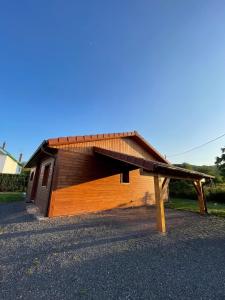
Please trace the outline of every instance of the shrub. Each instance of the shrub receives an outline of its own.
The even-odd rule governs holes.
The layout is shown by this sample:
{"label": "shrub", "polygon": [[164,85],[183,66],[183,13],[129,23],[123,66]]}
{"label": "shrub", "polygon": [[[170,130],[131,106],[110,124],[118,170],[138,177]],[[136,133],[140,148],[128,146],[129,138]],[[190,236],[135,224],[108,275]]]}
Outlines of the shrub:
{"label": "shrub", "polygon": [[193,185],[190,181],[184,180],[171,180],[170,183],[169,187],[169,191],[170,197],[178,198],[195,199],[197,198],[196,191]]}
{"label": "shrub", "polygon": [[[171,180],[169,188],[170,193],[170,197],[177,198],[193,199],[197,199],[197,194],[192,182],[191,181],[179,180]],[[225,185],[223,184],[218,184],[216,185],[208,186],[204,186],[204,190],[207,202],[208,201],[209,201],[221,203],[225,203]]]}
{"label": "shrub", "polygon": [[27,183],[28,179],[28,173],[25,173],[21,174],[0,174],[0,192],[25,192],[26,190]]}
{"label": "shrub", "polygon": [[225,186],[223,185],[219,185],[221,186],[215,186],[207,188],[205,190],[206,199],[209,201],[221,203],[225,203]]}

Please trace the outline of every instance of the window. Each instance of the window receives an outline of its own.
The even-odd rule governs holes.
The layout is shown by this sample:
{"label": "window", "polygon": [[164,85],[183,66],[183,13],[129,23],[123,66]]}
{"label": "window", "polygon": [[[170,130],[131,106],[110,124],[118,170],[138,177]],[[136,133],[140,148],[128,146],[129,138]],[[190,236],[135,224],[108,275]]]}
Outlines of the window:
{"label": "window", "polygon": [[30,181],[32,181],[34,177],[34,171],[32,171],[30,177]]}
{"label": "window", "polygon": [[120,182],[123,183],[129,183],[130,182],[129,179],[129,171],[123,171],[125,172],[121,173]]}
{"label": "window", "polygon": [[48,180],[50,169],[50,164],[49,164],[45,166],[43,176],[42,182],[42,186],[47,186]]}

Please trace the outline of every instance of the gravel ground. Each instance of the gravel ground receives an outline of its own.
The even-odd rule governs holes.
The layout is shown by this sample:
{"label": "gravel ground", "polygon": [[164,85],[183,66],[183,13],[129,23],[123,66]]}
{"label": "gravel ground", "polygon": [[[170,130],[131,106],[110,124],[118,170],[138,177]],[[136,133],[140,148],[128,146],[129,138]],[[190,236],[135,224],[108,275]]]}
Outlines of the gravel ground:
{"label": "gravel ground", "polygon": [[50,219],[38,221],[26,213],[24,203],[0,204],[0,299],[136,299],[225,299],[225,220],[221,218],[201,216],[197,214],[172,210],[166,210],[168,230],[167,235],[163,236],[157,233],[154,222],[155,213],[154,208],[138,208],[112,211],[78,217],[70,217]]}

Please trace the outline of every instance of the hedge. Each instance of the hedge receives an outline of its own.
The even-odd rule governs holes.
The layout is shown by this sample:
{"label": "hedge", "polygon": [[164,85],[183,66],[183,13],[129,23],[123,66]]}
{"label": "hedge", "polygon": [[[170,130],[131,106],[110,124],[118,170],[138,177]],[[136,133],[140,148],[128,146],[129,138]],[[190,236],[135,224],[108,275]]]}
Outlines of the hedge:
{"label": "hedge", "polygon": [[28,180],[28,176],[30,176],[26,173],[22,173],[24,174],[0,174],[0,192],[25,192]]}
{"label": "hedge", "polygon": [[[193,199],[197,199],[197,194],[192,182],[183,180],[171,180],[171,182],[169,188],[170,193],[170,197],[179,198]],[[205,186],[204,189],[205,194],[207,201],[209,201],[221,203],[225,203],[225,184],[216,184],[218,185]]]}
{"label": "hedge", "polygon": [[223,186],[219,185],[219,186],[206,187],[205,190],[206,199],[209,201],[221,203],[225,203],[225,186]]}
{"label": "hedge", "polygon": [[170,196],[176,198],[195,199],[197,199],[197,196],[196,191],[193,185],[190,181],[180,180],[173,180],[173,178],[170,182],[169,189]]}

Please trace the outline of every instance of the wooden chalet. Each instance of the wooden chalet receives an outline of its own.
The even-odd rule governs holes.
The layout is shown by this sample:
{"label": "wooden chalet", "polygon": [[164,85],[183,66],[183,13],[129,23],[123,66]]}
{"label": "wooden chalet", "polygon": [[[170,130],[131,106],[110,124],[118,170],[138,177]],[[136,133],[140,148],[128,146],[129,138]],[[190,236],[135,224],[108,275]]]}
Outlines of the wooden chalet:
{"label": "wooden chalet", "polygon": [[52,217],[88,213],[118,208],[156,204],[157,210],[157,226],[159,231],[166,232],[165,222],[164,203],[168,196],[168,186],[170,178],[176,178],[193,180],[198,196],[200,212],[205,214],[207,210],[203,190],[202,181],[211,180],[212,176],[176,167],[171,164],[137,132],[132,132],[66,137],[44,140],[25,166],[31,168],[26,197],[37,205],[44,216]]}

